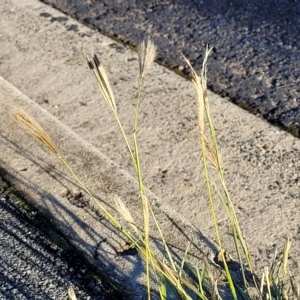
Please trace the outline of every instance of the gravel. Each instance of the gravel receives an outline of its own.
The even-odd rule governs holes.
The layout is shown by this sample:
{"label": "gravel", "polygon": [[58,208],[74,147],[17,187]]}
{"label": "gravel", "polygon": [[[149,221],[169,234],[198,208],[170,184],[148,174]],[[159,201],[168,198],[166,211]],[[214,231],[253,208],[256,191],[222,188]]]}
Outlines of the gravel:
{"label": "gravel", "polygon": [[103,284],[100,278],[81,258],[62,236],[59,235],[49,224],[49,222],[44,219],[15,193],[11,193],[11,188],[0,179],[0,299],[39,299],[43,300],[52,299],[67,299],[67,290],[70,284],[72,284],[78,299],[115,299],[114,294],[109,286]]}

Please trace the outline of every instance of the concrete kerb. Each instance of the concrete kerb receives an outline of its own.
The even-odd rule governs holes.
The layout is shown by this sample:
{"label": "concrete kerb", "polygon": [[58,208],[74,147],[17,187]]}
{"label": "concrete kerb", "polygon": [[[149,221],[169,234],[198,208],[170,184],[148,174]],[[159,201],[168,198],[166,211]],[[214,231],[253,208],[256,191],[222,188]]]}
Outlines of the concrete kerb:
{"label": "concrete kerb", "polygon": [[[79,186],[62,165],[58,158],[16,124],[11,114],[11,107],[22,107],[31,115],[36,117],[39,122],[45,124],[45,128],[57,145],[63,145],[63,153],[83,182],[87,183],[96,196],[114,215],[118,216],[113,203],[113,198],[116,193],[128,207],[138,224],[142,224],[136,181],[128,174],[91,145],[77,135],[0,76],[0,112],[5,122],[1,122],[0,129],[0,142],[1,164],[0,174],[18,190],[22,191],[22,195],[53,223],[56,228],[78,249],[91,264],[106,274],[112,283],[126,295],[130,295],[131,299],[142,299],[145,294],[145,279],[143,262],[138,255],[125,255],[129,247],[120,232],[113,227],[104,217],[96,205],[85,196],[81,195]],[[185,247],[191,236],[194,236],[191,247],[208,253],[209,249],[216,251],[214,242],[204,237],[184,222],[170,209],[162,205],[160,200],[152,193],[148,191],[155,213],[162,228],[168,228],[165,232],[167,241],[175,247],[174,253],[183,255]],[[162,246],[157,235],[153,245],[161,254]],[[194,250],[195,254],[194,261],[201,259]]]}

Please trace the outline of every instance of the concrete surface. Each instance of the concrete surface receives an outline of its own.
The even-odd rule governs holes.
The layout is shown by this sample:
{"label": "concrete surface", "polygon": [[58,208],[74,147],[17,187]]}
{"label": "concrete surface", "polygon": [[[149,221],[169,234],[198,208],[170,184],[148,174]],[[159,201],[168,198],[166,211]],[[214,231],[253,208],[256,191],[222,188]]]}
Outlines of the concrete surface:
{"label": "concrete surface", "polygon": [[300,44],[298,36],[300,29],[299,17],[300,5],[298,1],[292,0],[169,0],[110,1],[102,0],[97,1],[81,0],[42,0],[56,8],[88,25],[93,26],[105,34],[131,45],[148,35],[152,36],[160,48],[159,59],[165,65],[184,74],[188,74],[188,66],[181,60],[180,52],[184,53],[196,68],[201,68],[203,49],[207,44],[214,48],[210,60],[210,77],[207,82],[211,90],[223,97],[229,97],[232,102],[255,114],[259,114],[272,123],[282,127],[299,137],[300,129],[299,121],[300,117],[300,91],[299,87],[300,69],[299,63],[300,53]]}
{"label": "concrete surface", "polygon": [[[116,193],[126,202],[137,221],[140,222],[139,203],[136,186],[126,151],[116,125],[99,93],[82,55],[93,47],[106,68],[114,90],[120,117],[127,132],[131,135],[134,98],[136,93],[138,66],[136,53],[48,6],[34,0],[25,1],[5,0],[0,9],[1,20],[0,43],[0,70],[1,80],[0,109],[4,122],[0,123],[1,141],[0,145],[1,161],[1,174],[19,189],[23,190],[39,209],[45,213],[86,256],[91,262],[103,270],[112,272],[111,277],[126,284],[129,292],[135,282],[143,294],[142,263],[138,256],[118,256],[115,249],[122,249],[124,243],[120,237],[103,218],[97,216],[86,198],[83,207],[72,200],[78,192],[74,182],[56,159],[14,123],[9,113],[10,107],[21,106],[38,119],[53,138],[74,168],[97,196],[112,210],[111,197]],[[287,236],[292,238],[293,246],[290,257],[291,273],[297,273],[299,252],[299,155],[300,143],[298,139],[235,106],[227,100],[210,93],[211,110],[218,136],[229,189],[245,236],[248,241],[258,273],[270,262],[275,248],[281,249]],[[146,79],[140,117],[139,139],[144,179],[167,239],[173,245],[184,251],[186,239],[180,230],[193,239],[194,245],[191,250],[194,254],[197,248],[205,252],[216,249],[213,242],[214,232],[207,202],[199,150],[194,92],[190,83],[165,68],[154,63]],[[221,207],[217,205],[218,218],[224,243],[229,252],[233,252],[233,244],[229,232],[229,226]],[[198,261],[200,255],[190,259]],[[95,250],[98,258],[94,259]]]}

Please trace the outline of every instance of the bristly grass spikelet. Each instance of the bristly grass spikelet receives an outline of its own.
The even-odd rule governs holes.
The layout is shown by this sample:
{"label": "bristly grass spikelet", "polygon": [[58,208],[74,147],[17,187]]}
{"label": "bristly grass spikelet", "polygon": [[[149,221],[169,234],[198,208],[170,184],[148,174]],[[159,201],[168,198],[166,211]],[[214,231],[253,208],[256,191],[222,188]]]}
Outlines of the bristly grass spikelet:
{"label": "bristly grass spikelet", "polygon": [[117,109],[112,89],[111,89],[108,78],[106,74],[105,70],[101,64],[100,61],[95,53],[92,53],[92,58],[90,58],[87,54],[86,56],[86,60],[87,58],[88,65],[92,72],[100,90],[105,100],[110,108],[114,114],[117,114]]}
{"label": "bristly grass spikelet", "polygon": [[135,222],[130,212],[124,203],[119,196],[115,194],[112,198],[116,206],[116,209],[120,215],[131,227],[134,231],[134,232],[138,234],[138,230]]}
{"label": "bristly grass spikelet", "polygon": [[36,120],[23,110],[19,108],[14,108],[12,111],[13,117],[14,115],[16,122],[20,125],[27,131],[36,138],[49,149],[54,153],[59,156],[59,152],[58,149],[52,140]]}
{"label": "bristly grass spikelet", "polygon": [[140,75],[143,76],[149,68],[152,62],[155,60],[157,52],[157,48],[156,46],[150,38],[149,38],[140,42],[138,46],[138,53],[139,63]]}

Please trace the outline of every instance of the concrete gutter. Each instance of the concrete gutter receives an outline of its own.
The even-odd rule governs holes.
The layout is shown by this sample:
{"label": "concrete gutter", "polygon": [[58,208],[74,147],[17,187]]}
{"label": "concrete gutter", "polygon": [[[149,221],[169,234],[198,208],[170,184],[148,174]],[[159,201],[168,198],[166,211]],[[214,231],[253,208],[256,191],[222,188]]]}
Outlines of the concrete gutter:
{"label": "concrete gutter", "polygon": [[[102,217],[85,196],[81,197],[75,182],[56,158],[18,127],[10,116],[10,109],[15,106],[24,108],[40,122],[52,137],[79,176],[106,206],[114,211],[112,199],[116,193],[126,204],[140,225],[141,219],[137,188],[122,139],[87,67],[83,54],[93,48],[102,60],[112,84],[121,118],[127,131],[131,136],[133,109],[137,83],[138,66],[136,53],[48,6],[34,0],[25,1],[5,0],[0,9],[0,76],[0,110],[3,120],[0,125],[0,174],[28,197],[72,242],[86,257],[90,262],[109,275],[116,285],[129,295],[135,289],[137,299],[141,299],[144,289],[143,263],[138,256],[118,255],[127,249],[122,237]],[[228,101],[210,93],[211,111],[217,132],[230,192],[245,236],[249,243],[258,271],[264,266],[269,264],[274,248],[281,248],[287,236],[292,238],[291,271],[296,273],[298,269],[299,245],[299,173],[300,165],[299,154],[300,144],[299,140],[235,106]],[[158,218],[165,232],[167,240],[179,251],[184,251],[188,239],[193,238],[192,252],[196,255],[190,259],[198,262],[201,252],[216,251],[213,228],[207,201],[199,151],[196,112],[194,105],[194,92],[189,82],[155,63],[150,71],[145,86],[140,118],[139,138],[145,181]],[[233,243],[229,234],[228,223],[221,207],[217,203],[216,208],[224,243],[229,252],[233,252]]]}

